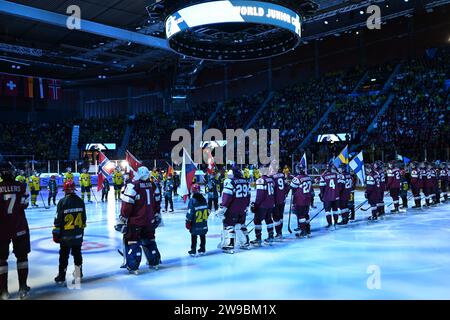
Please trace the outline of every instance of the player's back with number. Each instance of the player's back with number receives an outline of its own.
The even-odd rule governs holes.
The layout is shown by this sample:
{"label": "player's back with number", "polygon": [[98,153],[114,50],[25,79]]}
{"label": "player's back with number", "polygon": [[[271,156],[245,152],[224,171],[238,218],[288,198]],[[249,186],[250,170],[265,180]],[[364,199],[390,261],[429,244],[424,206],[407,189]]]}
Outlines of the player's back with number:
{"label": "player's back with number", "polygon": [[335,201],[337,200],[339,196],[339,192],[337,182],[337,174],[332,172],[326,172],[321,176],[320,180],[320,184],[321,194],[322,201],[327,202]]}
{"label": "player's back with number", "polygon": [[79,196],[74,193],[68,194],[58,202],[57,209],[57,214],[54,221],[54,228],[59,230],[61,240],[68,245],[81,245],[84,233],[84,229],[86,226],[86,211],[84,201]]}
{"label": "player's back with number", "polygon": [[257,191],[256,195],[255,206],[258,208],[273,208],[275,204],[275,197],[274,192],[275,185],[274,180],[270,177],[264,175],[256,181],[256,187]]}
{"label": "player's back with number", "polygon": [[272,176],[274,183],[275,203],[275,204],[279,205],[280,204],[284,204],[286,199],[287,193],[289,190],[288,186],[286,184],[286,179],[284,174],[282,173],[277,173]]}
{"label": "player's back with number", "polygon": [[24,211],[28,205],[28,196],[26,193],[26,184],[17,181],[11,182],[2,181],[0,184],[0,239],[3,240],[15,239],[15,238],[29,233],[28,223]]}
{"label": "player's back with number", "polygon": [[222,206],[227,207],[230,212],[237,213],[244,213],[250,202],[250,194],[248,181],[244,178],[233,178],[231,179],[226,179],[224,183],[224,189],[222,199]]}
{"label": "player's back with number", "polygon": [[294,193],[294,206],[298,207],[303,206],[310,206],[311,200],[312,178],[307,175],[300,174],[292,179],[291,183],[291,187]]}
{"label": "player's back with number", "polygon": [[132,183],[128,183],[121,196],[122,203],[121,212],[122,216],[129,219],[128,223],[132,225],[141,226],[148,226],[152,225],[151,221],[153,220],[156,209],[157,202],[154,197],[156,188],[151,181],[133,181]]}

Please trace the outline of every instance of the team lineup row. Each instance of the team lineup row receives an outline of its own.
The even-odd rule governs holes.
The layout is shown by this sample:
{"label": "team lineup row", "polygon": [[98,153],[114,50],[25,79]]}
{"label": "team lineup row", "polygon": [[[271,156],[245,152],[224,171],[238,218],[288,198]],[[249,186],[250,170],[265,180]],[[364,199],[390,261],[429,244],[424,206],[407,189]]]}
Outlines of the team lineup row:
{"label": "team lineup row", "polygon": [[[220,247],[227,253],[233,253],[236,246],[246,249],[262,245],[262,221],[266,224],[268,237],[263,242],[282,241],[283,215],[288,192],[292,190],[290,209],[297,218],[298,226],[297,238],[311,235],[309,211],[313,197],[313,179],[306,174],[305,169],[300,166],[296,175],[286,175],[270,168],[256,182],[256,197],[254,202],[250,201],[249,183],[237,166],[229,171],[223,185],[221,207],[216,213],[223,217],[223,229]],[[156,180],[150,180],[150,171],[145,167],[140,167],[133,181],[128,181],[121,193],[122,206],[116,230],[123,232],[124,256],[123,267],[135,273],[140,267],[142,250],[150,266],[157,267],[162,260],[156,244],[155,231],[161,220],[161,189]],[[394,207],[393,213],[399,212],[399,196],[403,198],[403,206],[407,207],[407,192],[410,187],[415,199],[415,208],[421,205],[420,190],[424,193],[426,206],[438,203],[442,196],[444,201],[448,201],[449,169],[443,162],[437,170],[431,164],[425,165],[411,164],[410,174],[401,169],[394,163],[389,163],[386,173],[381,162],[366,166],[366,197],[372,211],[372,220],[384,214],[384,203],[385,191],[389,191]],[[28,275],[28,254],[30,250],[30,235],[24,211],[28,204],[28,196],[25,184],[15,179],[15,170],[9,163],[1,162],[0,167],[0,211],[1,222],[0,247],[0,291],[2,299],[8,297],[7,283],[9,246],[12,241],[17,261],[19,280],[19,295],[26,298],[29,288],[26,283]],[[81,246],[86,225],[86,212],[84,201],[75,194],[75,185],[72,179],[67,179],[64,185],[65,197],[59,201],[53,231],[54,241],[60,244],[59,273],[54,281],[64,283],[70,253],[74,256],[76,279],[82,279],[82,263]],[[320,196],[329,226],[346,223],[354,218],[355,208],[353,198],[355,187],[355,177],[344,166],[337,168],[330,165],[319,179]],[[207,178],[205,188],[208,200],[201,194],[199,185],[193,183],[186,218],[186,228],[191,232],[191,256],[197,253],[197,236],[201,237],[199,255],[205,252],[206,234],[208,230],[207,221],[216,192],[209,182],[216,180]],[[248,227],[251,222],[246,221],[249,207],[254,214],[255,239],[250,241]]]}

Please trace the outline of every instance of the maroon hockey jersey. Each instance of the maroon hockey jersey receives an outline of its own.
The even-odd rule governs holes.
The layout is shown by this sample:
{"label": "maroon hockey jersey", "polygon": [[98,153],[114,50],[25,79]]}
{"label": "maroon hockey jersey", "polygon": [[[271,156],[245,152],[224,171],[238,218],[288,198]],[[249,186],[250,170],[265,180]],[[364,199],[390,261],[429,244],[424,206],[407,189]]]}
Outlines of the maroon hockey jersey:
{"label": "maroon hockey jersey", "polygon": [[323,202],[328,202],[335,201],[339,199],[339,193],[337,182],[337,174],[335,173],[330,172],[326,171],[320,178],[320,192],[321,198]]}
{"label": "maroon hockey jersey", "polygon": [[139,226],[151,226],[156,213],[159,213],[160,209],[160,196],[159,189],[150,181],[134,181],[131,183],[127,184],[121,196],[122,203],[121,212],[121,216],[128,219],[128,224]]}
{"label": "maroon hockey jersey", "polygon": [[387,169],[387,183],[386,188],[387,190],[394,189],[398,189],[400,188],[401,174],[399,169],[397,168]]}
{"label": "maroon hockey jersey", "polygon": [[274,182],[272,178],[265,175],[256,181],[256,190],[257,190],[256,194],[255,207],[258,208],[263,208],[267,209],[269,208],[273,208],[275,204],[274,189]]}
{"label": "maroon hockey jersey", "polygon": [[300,174],[292,179],[290,186],[292,190],[294,198],[293,200],[294,206],[297,210],[300,207],[309,206],[311,202],[311,196],[312,180],[309,176]]}
{"label": "maroon hockey jersey", "polygon": [[289,191],[288,185],[286,183],[286,179],[284,174],[282,173],[277,173],[272,176],[272,178],[274,182],[275,202],[276,205],[280,205],[285,203],[286,198],[287,194]]}
{"label": "maroon hockey jersey", "polygon": [[20,182],[15,182],[7,183],[4,181],[0,183],[0,240],[10,240],[28,234],[29,230],[27,220],[25,214],[25,210],[28,205],[28,194],[26,194],[26,185]]}
{"label": "maroon hockey jersey", "polygon": [[244,213],[250,202],[250,194],[248,182],[245,178],[233,178],[231,179],[226,179],[224,182],[222,197],[222,201],[221,205],[227,208],[231,212],[241,214],[239,213]]}

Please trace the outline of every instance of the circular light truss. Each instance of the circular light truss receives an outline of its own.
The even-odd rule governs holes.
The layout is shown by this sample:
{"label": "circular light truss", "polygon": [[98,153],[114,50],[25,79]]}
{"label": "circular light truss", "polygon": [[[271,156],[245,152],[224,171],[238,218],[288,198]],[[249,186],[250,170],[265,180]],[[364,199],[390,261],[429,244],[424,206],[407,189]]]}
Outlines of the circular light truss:
{"label": "circular light truss", "polygon": [[168,15],[165,21],[165,27],[168,44],[176,52],[188,56],[202,59],[228,61],[250,60],[270,57],[284,53],[295,48],[300,43],[302,22],[300,15],[289,8],[271,2],[243,0],[225,0],[221,1],[210,1],[196,4],[180,9]]}

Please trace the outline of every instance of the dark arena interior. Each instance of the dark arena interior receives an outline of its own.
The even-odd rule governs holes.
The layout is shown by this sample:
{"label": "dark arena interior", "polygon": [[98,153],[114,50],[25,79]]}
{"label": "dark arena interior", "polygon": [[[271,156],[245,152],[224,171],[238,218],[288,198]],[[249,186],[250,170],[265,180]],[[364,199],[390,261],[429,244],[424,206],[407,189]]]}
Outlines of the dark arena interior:
{"label": "dark arena interior", "polygon": [[[194,300],[182,307],[165,305],[173,317],[203,312],[194,301],[232,300],[237,307],[242,300],[275,300],[280,311],[284,300],[373,300],[450,299],[450,208],[448,198],[450,191],[450,0],[60,0],[0,0],[0,299],[91,300]],[[218,311],[210,305],[204,316],[214,317]],[[249,263],[264,266],[259,274]],[[270,311],[250,308],[252,314]]]}

